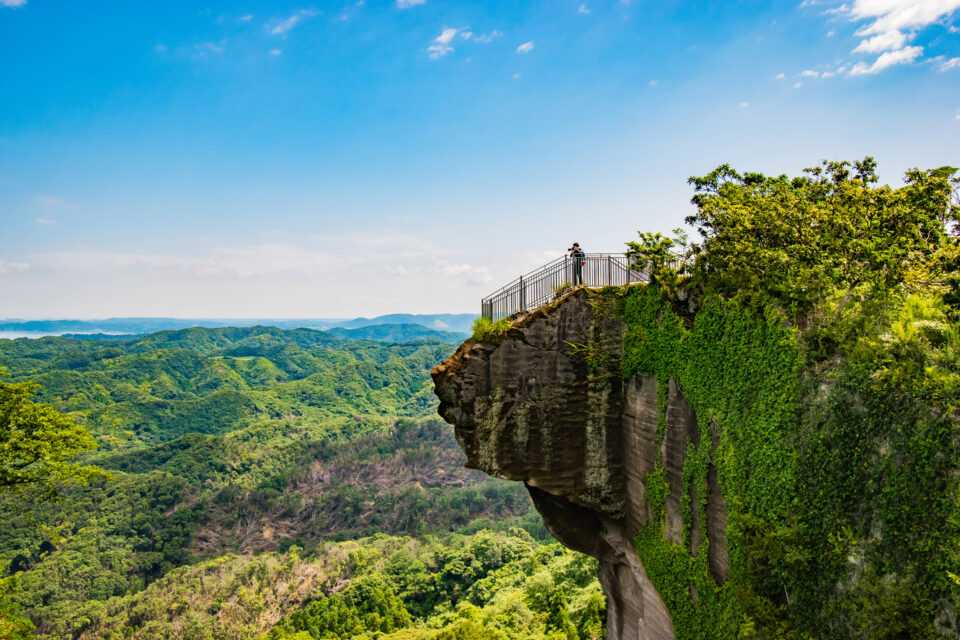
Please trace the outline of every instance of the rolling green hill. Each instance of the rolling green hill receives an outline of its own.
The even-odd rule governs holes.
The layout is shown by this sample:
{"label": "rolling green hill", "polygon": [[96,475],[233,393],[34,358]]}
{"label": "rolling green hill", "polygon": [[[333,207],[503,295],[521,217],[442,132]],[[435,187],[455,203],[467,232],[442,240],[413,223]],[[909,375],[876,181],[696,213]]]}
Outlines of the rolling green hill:
{"label": "rolling green hill", "polygon": [[[382,534],[420,537],[523,527],[541,541],[549,538],[522,485],[501,482],[467,469],[450,430],[436,419],[429,371],[455,348],[429,330],[394,324],[389,337],[378,327],[333,333],[305,329],[285,330],[269,327],[186,329],[113,340],[57,338],[0,340],[0,364],[14,382],[32,380],[42,385],[37,398],[85,425],[100,445],[81,459],[109,471],[113,479],[65,490],[61,501],[49,504],[23,503],[14,495],[0,496],[0,557],[8,566],[2,588],[12,591],[5,601],[28,616],[42,637],[98,637],[108,611],[136,611],[112,632],[119,637],[171,637],[180,617],[169,610],[144,613],[143,602],[165,597],[148,587],[166,576],[191,576],[216,561],[258,567],[257,555],[303,550],[317,562],[327,563],[332,543]],[[263,618],[251,619],[242,636],[270,631]],[[278,610],[285,616],[318,597],[310,594]],[[358,330],[365,337],[404,339],[397,342],[345,338]],[[421,609],[418,618],[423,625],[434,612]],[[237,637],[199,633],[180,637]],[[206,577],[214,590],[228,586]]]}

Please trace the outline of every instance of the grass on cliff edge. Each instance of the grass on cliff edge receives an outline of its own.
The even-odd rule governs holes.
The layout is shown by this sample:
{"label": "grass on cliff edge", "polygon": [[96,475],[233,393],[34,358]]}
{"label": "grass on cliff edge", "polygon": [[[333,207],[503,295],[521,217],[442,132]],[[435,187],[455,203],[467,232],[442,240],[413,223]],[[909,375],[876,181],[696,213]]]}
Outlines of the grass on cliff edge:
{"label": "grass on cliff edge", "polygon": [[494,322],[482,317],[475,320],[472,326],[472,338],[480,342],[487,342],[496,343],[501,341],[506,335],[512,325],[510,318],[503,318]]}

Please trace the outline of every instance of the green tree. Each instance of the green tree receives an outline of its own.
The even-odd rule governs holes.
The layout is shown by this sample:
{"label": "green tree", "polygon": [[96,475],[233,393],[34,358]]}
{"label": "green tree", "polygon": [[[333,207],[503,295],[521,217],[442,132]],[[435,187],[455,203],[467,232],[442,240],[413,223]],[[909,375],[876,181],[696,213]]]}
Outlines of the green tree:
{"label": "green tree", "polygon": [[605,606],[603,598],[598,592],[593,592],[586,606],[581,614],[577,630],[581,640],[601,640],[605,636],[605,632],[603,618],[605,611]]}
{"label": "green tree", "polygon": [[[0,637],[9,640],[27,640],[34,637],[32,632],[35,628],[31,621],[22,612],[22,608],[12,601],[19,590],[19,576],[15,574],[14,576],[0,577]],[[4,573],[7,566],[3,566],[0,573]]]}
{"label": "green tree", "polygon": [[651,283],[657,283],[663,285],[669,285],[676,279],[683,256],[683,252],[687,246],[687,237],[683,229],[674,229],[674,238],[666,237],[659,233],[638,232],[639,241],[628,242],[626,254],[631,263],[631,269],[647,272]]}
{"label": "green tree", "polygon": [[[85,428],[46,404],[33,402],[33,397],[39,387],[34,383],[8,383],[0,380],[0,491],[27,490],[35,497],[50,499],[57,496],[59,486],[65,483],[85,484],[92,480],[108,477],[97,467],[83,466],[72,461],[78,453],[95,448],[96,444]],[[0,375],[7,375],[1,369]]]}
{"label": "green tree", "polygon": [[[692,201],[698,211],[686,219],[699,233],[703,242],[691,248],[695,255],[694,278],[705,290],[751,298],[761,303],[774,302],[798,315],[810,311],[833,287],[885,289],[910,281],[919,269],[929,276],[922,285],[946,286],[947,271],[930,271],[931,259],[950,245],[960,212],[957,202],[957,168],[947,167],[924,171],[915,168],[906,172],[904,187],[877,186],[876,163],[869,157],[857,162],[823,162],[821,166],[805,170],[803,177],[769,177],[759,173],[741,173],[724,164],[705,176],[689,178],[695,192]],[[943,266],[950,267],[950,256],[944,256]]]}
{"label": "green tree", "polygon": [[555,630],[561,632],[569,640],[578,640],[578,634],[570,618],[568,610],[567,601],[563,588],[558,586],[554,590],[550,596],[549,601],[549,610],[546,625],[547,630]]}

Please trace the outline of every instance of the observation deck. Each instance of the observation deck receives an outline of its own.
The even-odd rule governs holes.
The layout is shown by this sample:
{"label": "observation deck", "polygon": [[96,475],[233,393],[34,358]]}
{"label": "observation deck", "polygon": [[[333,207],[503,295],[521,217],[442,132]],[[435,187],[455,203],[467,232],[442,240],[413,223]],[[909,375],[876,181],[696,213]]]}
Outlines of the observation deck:
{"label": "observation deck", "polygon": [[[492,321],[535,310],[546,305],[560,297],[568,288],[573,286],[575,261],[567,256],[563,256],[529,273],[521,276],[483,299],[481,303],[481,314],[483,318]],[[630,269],[631,261],[623,254],[587,253],[582,268],[583,287],[619,286],[646,282],[650,279],[646,270]]]}

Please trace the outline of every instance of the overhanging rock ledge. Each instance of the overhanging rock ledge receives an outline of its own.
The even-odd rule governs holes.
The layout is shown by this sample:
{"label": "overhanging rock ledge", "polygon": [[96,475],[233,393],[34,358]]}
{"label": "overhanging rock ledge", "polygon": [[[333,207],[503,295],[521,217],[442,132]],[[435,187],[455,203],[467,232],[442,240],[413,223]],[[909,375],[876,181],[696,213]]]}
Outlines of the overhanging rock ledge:
{"label": "overhanging rock ledge", "polygon": [[[504,479],[524,482],[551,533],[566,546],[599,559],[600,580],[608,599],[607,636],[609,640],[655,640],[675,638],[669,610],[647,577],[633,542],[636,533],[651,519],[644,480],[661,454],[670,491],[666,497],[667,523],[662,534],[676,544],[682,544],[681,502],[683,497],[682,468],[689,442],[700,446],[695,414],[672,380],[667,390],[666,427],[658,446],[658,381],[646,375],[622,380],[619,364],[623,351],[625,327],[615,312],[613,298],[579,290],[553,305],[519,320],[497,344],[469,340],[432,372],[441,416],[455,427],[456,438],[467,457],[467,466]],[[723,582],[727,571],[725,540],[726,511],[713,474],[705,523],[693,521],[688,542],[694,555],[705,534],[710,536],[708,561],[715,581]]]}

